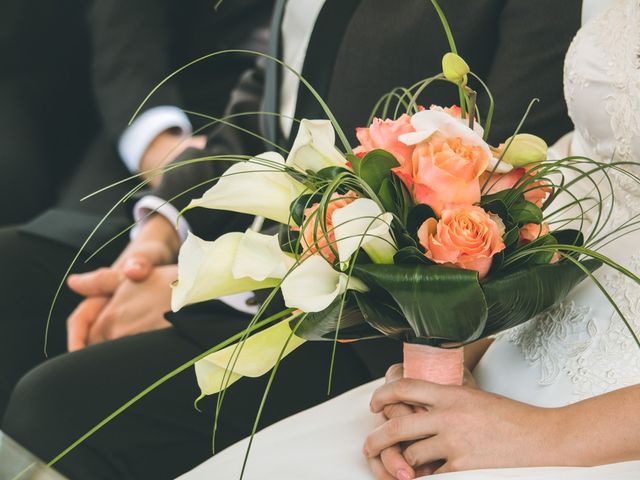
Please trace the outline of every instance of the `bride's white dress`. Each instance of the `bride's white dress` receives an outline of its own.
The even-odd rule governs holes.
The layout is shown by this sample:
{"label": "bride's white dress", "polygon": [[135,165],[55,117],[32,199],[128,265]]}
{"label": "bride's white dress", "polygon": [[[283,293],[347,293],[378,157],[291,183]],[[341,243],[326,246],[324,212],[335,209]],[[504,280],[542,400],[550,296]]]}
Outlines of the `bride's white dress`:
{"label": "bride's white dress", "polygon": [[[562,304],[498,338],[489,349],[474,371],[474,376],[483,389],[538,406],[561,406],[640,382],[640,350],[627,328],[598,289],[586,280]],[[567,153],[602,160],[640,161],[640,0],[585,0],[585,13],[603,9],[586,22],[574,40],[565,62],[565,96],[576,130],[558,146]],[[256,435],[244,478],[248,480],[294,479],[371,480],[371,475],[361,453],[364,438],[380,420],[369,413],[368,406],[372,391],[382,383],[378,380],[353,390],[338,398],[285,420]],[[640,461],[588,468],[540,468],[483,470],[431,476],[445,480],[534,479],[539,480],[640,479]],[[634,329],[640,335],[640,288],[620,274],[603,268],[597,276],[611,294]],[[185,480],[238,478],[247,444],[246,440],[225,450],[181,478]],[[640,189],[621,174],[612,174],[616,198],[610,228],[614,228],[640,213]],[[640,232],[635,232],[604,248],[603,252],[640,275]]]}

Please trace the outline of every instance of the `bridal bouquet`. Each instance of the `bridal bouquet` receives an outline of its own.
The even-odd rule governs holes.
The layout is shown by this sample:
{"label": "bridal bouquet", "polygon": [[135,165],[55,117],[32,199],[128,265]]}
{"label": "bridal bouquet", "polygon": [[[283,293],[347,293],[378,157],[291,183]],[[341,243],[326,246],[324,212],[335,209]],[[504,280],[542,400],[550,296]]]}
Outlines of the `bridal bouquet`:
{"label": "bridal bouquet", "polygon": [[[283,226],[273,235],[254,231],[227,234],[210,243],[190,234],[179,254],[179,278],[173,288],[172,310],[191,304],[251,290],[273,289],[240,341],[195,363],[197,377],[203,396],[217,393],[244,376],[262,376],[305,341],[345,342],[388,336],[405,342],[405,369],[408,376],[444,383],[462,383],[462,348],[455,348],[520,324],[562,300],[568,292],[602,264],[600,260],[584,257],[584,236],[577,230],[550,228],[545,213],[556,195],[571,189],[553,182],[550,178],[568,165],[566,161],[548,161],[546,142],[530,134],[517,134],[492,147],[473,109],[474,95],[464,85],[468,71],[463,59],[452,53],[444,57],[442,79],[464,86],[464,107],[416,106],[414,98],[408,98],[409,110],[393,119],[374,119],[369,127],[357,129],[358,147],[342,151],[335,147],[336,133],[330,120],[303,120],[287,159],[272,151],[234,164],[203,197],[192,201],[188,208],[220,209],[261,216]],[[286,307],[265,326],[256,326],[278,290]]]}

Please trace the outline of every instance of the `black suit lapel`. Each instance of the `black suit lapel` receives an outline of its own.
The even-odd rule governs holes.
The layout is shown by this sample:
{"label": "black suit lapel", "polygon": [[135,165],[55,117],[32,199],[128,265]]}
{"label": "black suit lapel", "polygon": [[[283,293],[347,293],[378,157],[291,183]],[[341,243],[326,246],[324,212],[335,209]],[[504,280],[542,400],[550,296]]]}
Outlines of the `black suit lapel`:
{"label": "black suit lapel", "polygon": [[[314,27],[305,58],[302,75],[316,90],[326,100],[333,73],[336,55],[340,48],[345,33],[356,9],[362,0],[327,0],[322,8]],[[296,118],[325,118],[322,108],[307,88],[301,85],[299,91],[296,107]],[[297,124],[295,124],[290,136],[290,143],[294,139],[297,132]]]}
{"label": "black suit lapel", "polygon": [[[266,59],[265,85],[263,110],[266,112],[279,112],[279,91],[281,66],[274,61]],[[278,0],[275,5],[270,28],[270,36],[267,53],[272,57],[280,59],[281,55],[281,24],[287,0]],[[279,135],[279,126],[278,117],[274,115],[264,115],[262,118],[263,126],[263,130],[267,139],[272,142],[277,143]]]}

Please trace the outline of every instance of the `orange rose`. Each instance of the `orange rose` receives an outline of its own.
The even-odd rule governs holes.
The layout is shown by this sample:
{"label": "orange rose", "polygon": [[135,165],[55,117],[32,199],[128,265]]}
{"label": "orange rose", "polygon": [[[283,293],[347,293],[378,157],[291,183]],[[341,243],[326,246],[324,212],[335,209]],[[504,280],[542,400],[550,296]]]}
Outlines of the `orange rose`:
{"label": "orange rose", "polygon": [[480,278],[484,278],[490,270],[493,256],[506,248],[502,238],[506,228],[498,216],[485,212],[482,208],[475,206],[461,206],[454,209],[444,209],[440,221],[433,218],[426,220],[418,230],[418,237],[421,244],[426,250],[425,255],[436,263],[455,266],[465,269],[478,271]]}
{"label": "orange rose", "polygon": [[462,204],[473,204],[480,201],[480,188],[479,177],[486,169],[489,159],[488,149],[459,137],[449,137],[439,133],[434,133],[427,142],[419,143],[413,154],[413,175],[414,181],[413,192],[416,201],[430,206],[438,215],[443,209]]}
{"label": "orange rose", "polygon": [[411,162],[414,146],[408,146],[398,140],[399,136],[408,133],[416,131],[411,124],[411,116],[404,114],[396,120],[387,119],[383,120],[375,118],[369,128],[356,128],[356,135],[361,145],[352,152],[361,158],[372,150],[379,149],[383,149],[394,155],[401,166],[392,170],[401,178],[408,188],[411,188]]}
{"label": "orange rose", "polygon": [[538,224],[533,223],[529,223],[524,225],[519,231],[519,235],[521,242],[528,243],[532,242],[539,238],[548,234],[550,229],[546,223]]}
{"label": "orange rose", "polygon": [[303,256],[305,257],[319,252],[328,262],[333,263],[336,258],[333,250],[336,250],[336,242],[333,230],[333,222],[332,220],[334,211],[347,205],[354,201],[358,197],[354,192],[350,191],[343,195],[334,193],[327,205],[325,221],[326,232],[328,233],[328,241],[324,234],[322,226],[322,221],[318,216],[317,212],[320,204],[315,204],[305,210],[301,243],[303,250]]}
{"label": "orange rose", "polygon": [[[520,167],[513,170],[505,174],[501,174],[486,172],[481,176],[480,180],[481,186],[487,184],[482,194],[493,194],[504,190],[511,189],[522,181],[526,181],[525,177],[531,169]],[[553,190],[547,181],[542,180],[528,183],[525,188],[524,195],[525,199],[541,208],[547,197]]]}
{"label": "orange rose", "polygon": [[[522,243],[529,243],[534,241],[541,237],[548,235],[550,231],[547,223],[537,224],[533,223],[529,223],[524,225],[519,232],[519,238]],[[557,263],[562,257],[560,253],[556,251],[553,255],[550,261],[551,265]]]}

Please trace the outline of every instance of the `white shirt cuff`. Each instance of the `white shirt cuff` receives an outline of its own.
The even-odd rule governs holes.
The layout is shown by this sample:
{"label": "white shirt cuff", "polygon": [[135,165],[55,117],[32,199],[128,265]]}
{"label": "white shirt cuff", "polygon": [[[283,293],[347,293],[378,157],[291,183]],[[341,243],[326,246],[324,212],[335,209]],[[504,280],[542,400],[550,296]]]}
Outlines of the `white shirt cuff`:
{"label": "white shirt cuff", "polygon": [[146,111],[136,118],[132,124],[122,133],[118,143],[118,151],[123,161],[131,173],[138,173],[142,157],[151,143],[159,134],[168,129],[173,128],[179,128],[186,135],[192,134],[192,126],[186,114],[179,108],[172,106],[157,106]]}
{"label": "white shirt cuff", "polygon": [[149,217],[149,212],[157,213],[163,216],[172,224],[177,226],[177,231],[181,241],[184,242],[187,237],[189,229],[189,225],[184,217],[179,217],[179,213],[177,209],[168,202],[154,195],[146,195],[139,200],[135,205],[133,209],[133,215],[136,225],[131,229],[130,236],[133,240],[139,231]]}

